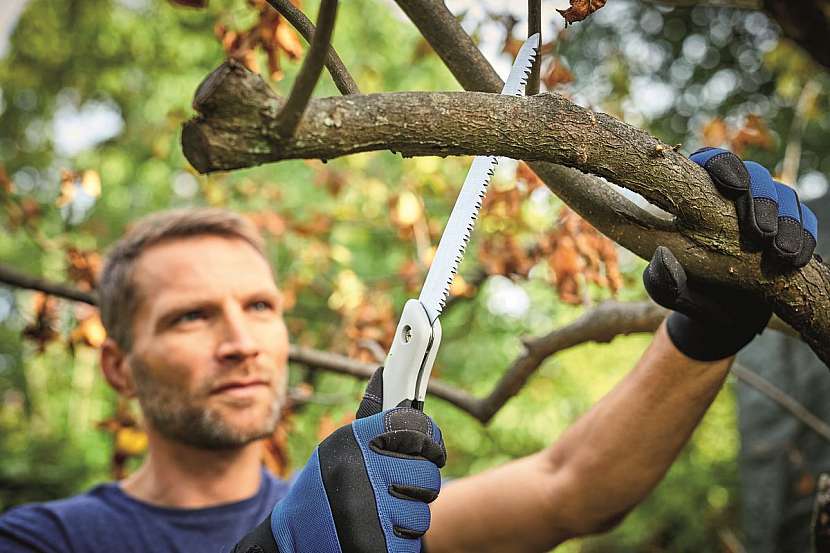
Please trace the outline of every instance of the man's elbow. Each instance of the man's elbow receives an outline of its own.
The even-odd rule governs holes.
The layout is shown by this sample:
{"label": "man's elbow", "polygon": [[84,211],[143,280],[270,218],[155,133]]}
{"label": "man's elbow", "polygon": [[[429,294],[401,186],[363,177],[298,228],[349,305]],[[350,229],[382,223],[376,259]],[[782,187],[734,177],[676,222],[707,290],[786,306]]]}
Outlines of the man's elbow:
{"label": "man's elbow", "polygon": [[585,474],[585,470],[561,465],[553,476],[549,494],[549,504],[552,511],[552,518],[568,537],[567,539],[608,532],[620,525],[627,515],[636,507],[636,503],[621,507],[617,504],[620,499],[614,497],[613,487],[602,483],[603,477],[596,474]]}

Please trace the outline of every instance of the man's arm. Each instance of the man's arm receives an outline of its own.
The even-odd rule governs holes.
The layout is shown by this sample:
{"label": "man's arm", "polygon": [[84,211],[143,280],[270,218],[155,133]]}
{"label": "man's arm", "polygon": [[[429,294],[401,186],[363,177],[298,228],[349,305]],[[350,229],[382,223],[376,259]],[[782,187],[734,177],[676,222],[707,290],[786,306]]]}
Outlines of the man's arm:
{"label": "man's arm", "polygon": [[447,485],[432,506],[432,522],[425,540],[429,553],[498,552],[543,552],[570,538],[608,529],[617,523],[650,492],[663,477],[722,386],[733,358],[710,362],[695,361],[681,353],[672,343],[663,324],[636,367],[607,395],[573,425],[550,447],[534,455]]}
{"label": "man's arm", "polygon": [[[620,520],[650,492],[666,472],[721,387],[735,354],[765,328],[772,313],[763,298],[688,275],[670,250],[659,246],[643,275],[645,289],[655,302],[673,310],[634,370],[551,447],[535,455],[448,486],[433,507],[433,522],[426,540],[431,553],[496,552],[543,552],[571,537],[608,529]],[[768,267],[791,272],[809,262],[816,246],[817,220],[792,189],[774,181],[770,173],[755,162],[743,162],[725,149],[705,148],[694,153],[690,158],[706,170],[721,193],[735,201],[742,243],[754,251],[761,251]]]}

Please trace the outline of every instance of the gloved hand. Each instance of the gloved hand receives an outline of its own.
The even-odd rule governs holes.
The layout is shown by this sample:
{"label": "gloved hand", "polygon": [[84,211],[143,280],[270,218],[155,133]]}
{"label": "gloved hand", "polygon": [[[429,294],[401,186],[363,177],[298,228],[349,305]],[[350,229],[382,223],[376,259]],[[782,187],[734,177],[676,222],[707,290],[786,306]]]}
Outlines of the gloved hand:
{"label": "gloved hand", "polygon": [[439,468],[445,465],[446,453],[439,428],[423,412],[407,407],[400,407],[382,412],[382,367],[370,381],[354,422],[337,430],[319,445],[293,485],[288,495],[276,505],[270,517],[250,533],[233,549],[233,553],[416,553],[421,551],[421,537],[429,527],[430,513],[427,504],[437,498],[441,482]]}
{"label": "gloved hand", "polygon": [[[712,361],[729,357],[737,353],[765,328],[773,312],[761,297],[738,289],[705,283],[688,275],[669,249],[661,246],[656,251],[643,276],[646,291],[657,303],[674,311],[667,319],[667,330],[674,345],[688,357],[703,361]],[[761,251],[764,263],[782,272],[794,270],[808,264],[816,247],[817,219],[811,210],[799,201],[796,192],[791,188],[775,181],[765,168],[752,161],[743,162],[731,152],[717,148],[704,148],[692,154],[690,159],[706,170],[721,193],[735,202],[741,236],[741,246],[750,251]]]}

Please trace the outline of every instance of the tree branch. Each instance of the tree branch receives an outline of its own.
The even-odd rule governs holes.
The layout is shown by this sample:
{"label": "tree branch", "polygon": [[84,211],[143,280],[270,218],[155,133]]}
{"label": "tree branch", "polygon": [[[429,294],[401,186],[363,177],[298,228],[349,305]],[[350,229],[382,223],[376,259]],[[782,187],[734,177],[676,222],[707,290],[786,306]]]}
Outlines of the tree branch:
{"label": "tree branch", "polygon": [[312,38],[311,45],[286,101],[279,113],[274,124],[274,130],[277,135],[285,139],[290,138],[294,133],[302,117],[324,65],[335,22],[338,2],[334,0],[322,0],[319,11],[317,29]]}
{"label": "tree branch", "polygon": [[[328,46],[325,61],[326,67],[339,91],[344,95],[360,93],[359,88],[337,53],[332,46]],[[269,4],[283,16],[294,28],[298,30],[308,43],[312,43],[315,30],[314,26],[301,10],[296,7],[288,0],[267,0]]]}
{"label": "tree branch", "polygon": [[[488,396],[481,399],[437,379],[430,380],[428,388],[430,394],[446,401],[469,414],[483,423],[488,423],[507,401],[517,394],[546,359],[558,352],[586,342],[609,342],[618,335],[640,332],[654,332],[667,314],[667,310],[650,302],[637,302],[623,303],[608,301],[586,313],[575,321],[542,337],[524,340],[525,352],[515,360]],[[364,379],[369,379],[377,368],[377,364],[366,364],[345,356],[294,345],[290,345],[289,360],[313,369],[325,370]],[[736,375],[776,401],[818,433],[830,440],[830,428],[792,398],[759,376],[737,366]],[[62,298],[96,305],[96,296],[70,287],[21,274],[0,265],[0,282],[22,288],[40,291]],[[768,328],[786,332],[792,330],[774,317]],[[300,402],[308,400],[307,396],[294,394],[293,400]]]}
{"label": "tree branch", "polygon": [[780,406],[824,439],[830,442],[830,426],[794,398],[754,371],[736,362],[731,367],[731,372],[741,381],[757,390]]}
{"label": "tree branch", "polygon": [[538,94],[540,90],[540,73],[542,57],[541,22],[542,15],[541,4],[541,0],[528,0],[528,31],[527,36],[529,37],[536,33],[540,34],[539,46],[537,55],[533,63],[529,77],[527,82],[525,94],[528,96]]}
{"label": "tree branch", "polygon": [[614,301],[607,301],[588,311],[571,323],[540,337],[524,340],[525,352],[512,363],[492,392],[478,403],[476,417],[485,422],[489,421],[504,404],[524,387],[528,380],[549,357],[563,350],[588,342],[598,342],[607,343],[617,336],[640,332],[654,332],[667,314],[667,310],[651,302],[640,302],[622,303]]}
{"label": "tree branch", "polygon": [[[526,160],[555,162],[599,175],[643,195],[649,201],[689,223],[720,224],[721,216],[710,212],[730,205],[713,191],[706,172],[647,133],[608,116],[581,107],[556,94],[542,94],[526,98],[494,94],[447,92],[403,92],[313,99],[295,137],[286,140],[273,131],[274,119],[269,113],[284,103],[258,76],[234,61],[227,61],[204,81],[213,84],[207,94],[201,86],[193,105],[202,115],[184,125],[183,152],[200,172],[237,169],[263,163],[289,159],[332,158],[367,151],[390,149],[407,156],[491,154]],[[242,107],[259,104],[261,113],[240,118]],[[239,135],[257,139],[231,142],[231,135]]]}
{"label": "tree branch", "polygon": [[0,264],[0,283],[6,284],[20,288],[34,290],[60,297],[93,305],[97,305],[97,300],[94,294],[79,290],[70,286],[54,283],[47,280],[27,275],[14,270],[4,265]]}

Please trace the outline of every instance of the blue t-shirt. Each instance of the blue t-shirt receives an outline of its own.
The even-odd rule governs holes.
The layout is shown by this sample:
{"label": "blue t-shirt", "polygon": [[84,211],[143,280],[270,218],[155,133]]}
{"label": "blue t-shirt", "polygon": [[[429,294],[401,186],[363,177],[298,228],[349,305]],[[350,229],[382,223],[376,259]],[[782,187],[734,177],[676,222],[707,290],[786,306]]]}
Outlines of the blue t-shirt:
{"label": "blue t-shirt", "polygon": [[21,506],[10,510],[0,518],[0,553],[92,553],[101,552],[148,553],[221,553],[227,551],[246,534],[269,515],[275,503],[286,495],[290,485],[263,471],[262,484],[254,496],[242,501],[199,509],[184,509],[157,507],[127,496],[116,483],[102,484],[83,494],[63,500]]}

